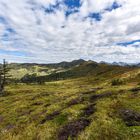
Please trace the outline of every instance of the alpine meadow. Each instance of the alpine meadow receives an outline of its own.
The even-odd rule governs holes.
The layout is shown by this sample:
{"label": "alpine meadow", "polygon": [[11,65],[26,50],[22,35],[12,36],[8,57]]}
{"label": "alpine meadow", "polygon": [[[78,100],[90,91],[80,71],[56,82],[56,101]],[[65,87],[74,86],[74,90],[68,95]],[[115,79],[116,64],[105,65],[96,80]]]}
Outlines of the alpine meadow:
{"label": "alpine meadow", "polygon": [[0,140],[140,140],[140,7],[140,0],[0,0]]}

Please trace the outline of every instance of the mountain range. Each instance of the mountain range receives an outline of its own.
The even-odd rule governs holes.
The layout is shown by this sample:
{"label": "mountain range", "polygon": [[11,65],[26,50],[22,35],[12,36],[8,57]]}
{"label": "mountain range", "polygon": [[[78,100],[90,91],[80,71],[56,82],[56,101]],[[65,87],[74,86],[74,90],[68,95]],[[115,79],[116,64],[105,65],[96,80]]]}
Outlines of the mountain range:
{"label": "mountain range", "polygon": [[[25,67],[37,65],[40,66],[46,66],[52,68],[57,68],[59,67],[64,68],[68,68],[78,65],[89,62],[94,63],[98,63],[92,60],[89,60],[87,61],[83,59],[77,59],[79,60],[75,60],[68,62],[69,61],[64,61],[57,63],[51,63],[47,64],[43,63],[45,64],[33,63],[10,63],[10,65],[14,67],[15,66],[19,66],[23,67],[27,66]],[[106,64],[110,65],[123,66],[133,66],[140,67],[140,63],[133,63],[119,62],[115,62],[111,63],[103,61],[101,61],[97,64]]]}

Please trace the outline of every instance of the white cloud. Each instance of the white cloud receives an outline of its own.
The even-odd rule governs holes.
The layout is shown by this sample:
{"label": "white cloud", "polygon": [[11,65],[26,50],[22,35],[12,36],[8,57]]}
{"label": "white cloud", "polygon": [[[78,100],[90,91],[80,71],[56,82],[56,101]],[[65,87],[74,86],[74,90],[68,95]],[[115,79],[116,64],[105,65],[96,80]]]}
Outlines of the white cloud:
{"label": "white cloud", "polygon": [[[136,62],[140,62],[140,47],[136,47],[133,44],[126,47],[116,45],[117,43],[124,42],[129,42],[134,40],[138,40],[140,36],[140,0],[115,0],[123,7],[120,7],[111,11],[104,10],[109,7],[113,4],[114,0],[81,0],[83,5],[79,8],[79,12],[73,13],[67,19],[65,15],[66,6],[61,3],[61,7],[56,9],[54,13],[46,13],[45,8],[49,7],[50,4],[55,5],[56,2],[62,2],[62,0],[20,0],[1,0],[0,3],[0,55],[1,53],[0,60],[4,57],[9,59],[10,61],[43,62],[57,62],[67,60],[80,59],[78,58],[92,59],[98,61],[115,61]],[[97,21],[94,19],[89,18],[85,18],[91,13],[97,13],[100,12],[102,17],[101,21]],[[3,36],[7,27],[12,29],[16,32],[7,36],[7,41],[3,41]],[[21,53],[26,54],[27,52],[27,56],[18,56],[12,54],[13,51],[17,51]],[[11,51],[11,54],[2,54],[1,50]],[[1,18],[2,16],[6,22],[6,24]]]}
{"label": "white cloud", "polygon": [[96,12],[94,13],[99,12],[101,12],[106,8],[110,7],[114,1],[115,0],[82,0],[83,5],[82,5],[80,9],[82,13],[82,14],[86,14],[86,15],[91,12]]}

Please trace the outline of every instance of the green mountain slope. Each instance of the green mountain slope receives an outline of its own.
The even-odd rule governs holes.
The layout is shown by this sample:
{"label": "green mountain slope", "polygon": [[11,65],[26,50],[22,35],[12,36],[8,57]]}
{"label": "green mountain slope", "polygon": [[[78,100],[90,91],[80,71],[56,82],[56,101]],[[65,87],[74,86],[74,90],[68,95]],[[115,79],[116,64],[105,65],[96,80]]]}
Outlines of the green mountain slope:
{"label": "green mountain slope", "polygon": [[50,81],[61,80],[75,78],[86,77],[84,76],[89,77],[90,77],[98,79],[99,77],[100,81],[102,79],[109,79],[107,78],[111,79],[117,77],[118,77],[123,74],[128,73],[132,71],[132,72],[140,69],[137,67],[128,67],[130,66],[124,67],[120,66],[116,66],[105,64],[99,64],[95,62],[85,62],[81,64],[77,66],[76,66],[64,71],[60,72],[56,72],[46,76],[41,76],[37,78],[43,79],[42,78],[47,80],[45,81]]}
{"label": "green mountain slope", "polygon": [[[11,84],[6,87],[7,94],[0,97],[0,140],[50,140],[69,140],[69,139],[86,140],[139,140],[140,134],[140,68],[136,67],[128,67],[114,66],[106,64],[99,64],[95,62],[88,61],[68,68],[63,68],[63,73],[58,67],[56,69],[48,75],[46,74],[43,76],[38,75],[37,78],[44,78],[47,82],[42,85],[34,84],[28,83],[30,84]],[[46,66],[37,66],[38,69],[46,68]],[[35,66],[27,66],[32,70]],[[25,67],[21,67],[15,70],[23,69]],[[16,71],[15,76],[16,78]]]}

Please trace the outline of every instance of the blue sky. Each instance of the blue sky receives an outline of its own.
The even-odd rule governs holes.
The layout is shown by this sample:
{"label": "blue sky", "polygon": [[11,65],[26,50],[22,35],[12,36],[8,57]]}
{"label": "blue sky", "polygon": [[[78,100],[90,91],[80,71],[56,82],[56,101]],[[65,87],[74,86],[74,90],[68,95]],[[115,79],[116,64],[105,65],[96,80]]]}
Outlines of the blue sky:
{"label": "blue sky", "polygon": [[91,59],[99,62],[102,61],[112,62],[116,61],[117,62],[121,61],[131,63],[136,63],[140,62],[140,2],[139,0],[31,0],[0,0],[0,57],[1,61],[4,58],[11,62],[29,62],[46,63],[66,61],[70,61],[76,59],[84,59],[88,60]]}

